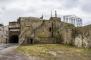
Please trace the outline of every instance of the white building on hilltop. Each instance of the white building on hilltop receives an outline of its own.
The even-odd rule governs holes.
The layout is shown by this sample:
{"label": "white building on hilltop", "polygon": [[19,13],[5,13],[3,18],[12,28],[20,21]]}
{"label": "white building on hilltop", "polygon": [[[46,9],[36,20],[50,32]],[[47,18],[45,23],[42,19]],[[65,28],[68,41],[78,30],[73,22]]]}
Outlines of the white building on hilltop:
{"label": "white building on hilltop", "polygon": [[76,27],[81,27],[82,25],[82,19],[74,15],[66,15],[61,17],[63,22],[74,24]]}

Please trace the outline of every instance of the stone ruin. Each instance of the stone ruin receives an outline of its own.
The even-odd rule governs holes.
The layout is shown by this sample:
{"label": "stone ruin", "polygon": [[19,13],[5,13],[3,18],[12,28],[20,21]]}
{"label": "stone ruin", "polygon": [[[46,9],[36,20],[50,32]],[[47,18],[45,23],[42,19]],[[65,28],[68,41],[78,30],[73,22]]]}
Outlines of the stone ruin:
{"label": "stone ruin", "polygon": [[87,48],[91,47],[91,39],[90,41],[91,37],[91,33],[90,29],[91,31],[91,26],[89,25],[90,26],[76,27],[74,25],[60,21],[62,20],[56,16],[54,17],[52,17],[48,20],[42,19],[44,18],[30,17],[20,17],[16,20],[18,21],[12,22],[10,22],[9,25],[9,36],[8,43],[13,43],[28,44],[65,44],[72,45],[78,47],[83,47]]}

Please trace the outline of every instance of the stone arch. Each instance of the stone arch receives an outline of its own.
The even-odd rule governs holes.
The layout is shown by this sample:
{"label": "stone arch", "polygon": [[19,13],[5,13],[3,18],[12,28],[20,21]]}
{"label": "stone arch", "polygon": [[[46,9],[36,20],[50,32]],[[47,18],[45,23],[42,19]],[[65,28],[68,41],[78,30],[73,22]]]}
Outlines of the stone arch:
{"label": "stone arch", "polygon": [[18,35],[12,35],[9,40],[9,43],[18,43],[19,39]]}

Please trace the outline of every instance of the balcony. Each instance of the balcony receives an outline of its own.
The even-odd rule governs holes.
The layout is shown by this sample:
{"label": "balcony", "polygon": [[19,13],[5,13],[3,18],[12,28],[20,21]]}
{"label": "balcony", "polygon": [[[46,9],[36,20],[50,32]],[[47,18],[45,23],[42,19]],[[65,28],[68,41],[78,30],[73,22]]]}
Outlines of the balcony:
{"label": "balcony", "polygon": [[9,25],[9,28],[20,28],[20,25]]}

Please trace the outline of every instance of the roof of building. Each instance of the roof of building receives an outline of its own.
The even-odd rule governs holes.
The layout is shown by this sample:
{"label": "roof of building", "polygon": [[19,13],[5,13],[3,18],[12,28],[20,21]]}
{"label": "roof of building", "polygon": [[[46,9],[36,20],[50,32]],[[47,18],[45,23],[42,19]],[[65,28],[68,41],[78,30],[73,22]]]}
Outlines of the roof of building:
{"label": "roof of building", "polygon": [[19,17],[20,19],[25,20],[40,20],[40,18],[34,17]]}

